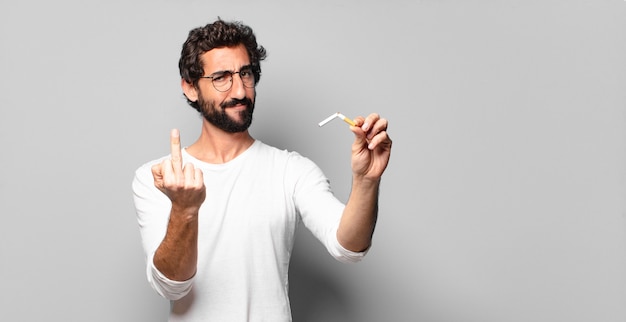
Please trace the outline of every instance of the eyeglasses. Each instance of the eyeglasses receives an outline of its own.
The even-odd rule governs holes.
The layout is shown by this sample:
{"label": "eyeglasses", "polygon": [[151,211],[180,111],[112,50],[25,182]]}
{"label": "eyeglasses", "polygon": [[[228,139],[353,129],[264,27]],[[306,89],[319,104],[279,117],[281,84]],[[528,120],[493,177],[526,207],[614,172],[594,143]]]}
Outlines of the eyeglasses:
{"label": "eyeglasses", "polygon": [[255,76],[253,72],[252,66],[245,66],[237,72],[227,71],[223,71],[215,73],[209,76],[203,76],[200,78],[206,78],[211,79],[214,87],[217,91],[224,92],[228,91],[232,87],[233,81],[233,74],[239,74],[239,75],[245,88],[254,88],[256,84]]}

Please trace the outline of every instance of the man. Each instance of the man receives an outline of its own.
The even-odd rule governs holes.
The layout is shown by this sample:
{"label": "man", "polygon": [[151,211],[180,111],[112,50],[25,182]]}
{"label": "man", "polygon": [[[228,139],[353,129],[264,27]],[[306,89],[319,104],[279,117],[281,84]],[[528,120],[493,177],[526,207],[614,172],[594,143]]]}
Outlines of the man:
{"label": "man", "polygon": [[354,119],[356,126],[350,126],[355,138],[352,148],[352,190],[345,206],[333,196],[327,179],[312,161],[296,153],[277,149],[252,138],[248,131],[252,118],[256,97],[255,86],[260,78],[260,63],[266,56],[265,49],[257,44],[253,31],[242,23],[218,21],[192,30],[183,46],[179,63],[182,89],[190,105],[203,115],[201,134],[195,143],[181,150],[179,130],[171,130],[171,155],[150,162],[137,169],[133,184],[134,198],[143,245],[146,255],[148,281],[158,293],[171,301],[170,321],[292,321],[288,294],[288,267],[297,224],[301,222],[322,242],[332,256],[343,262],[358,262],[369,249],[377,217],[377,206],[380,178],[388,163],[392,143],[386,132],[388,122],[376,114]]}

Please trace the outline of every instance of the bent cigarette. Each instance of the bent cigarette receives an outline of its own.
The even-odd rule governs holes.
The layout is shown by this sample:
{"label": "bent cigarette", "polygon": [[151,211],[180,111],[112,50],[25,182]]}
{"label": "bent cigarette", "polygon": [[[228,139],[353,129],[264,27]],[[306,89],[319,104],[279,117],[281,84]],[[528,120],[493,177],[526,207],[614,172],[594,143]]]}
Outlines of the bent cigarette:
{"label": "bent cigarette", "polygon": [[330,116],[319,123],[318,124],[320,127],[326,124],[335,118],[337,118],[341,119],[345,122],[352,126],[356,126],[356,124],[352,120],[348,118],[344,115],[338,112],[331,115]]}

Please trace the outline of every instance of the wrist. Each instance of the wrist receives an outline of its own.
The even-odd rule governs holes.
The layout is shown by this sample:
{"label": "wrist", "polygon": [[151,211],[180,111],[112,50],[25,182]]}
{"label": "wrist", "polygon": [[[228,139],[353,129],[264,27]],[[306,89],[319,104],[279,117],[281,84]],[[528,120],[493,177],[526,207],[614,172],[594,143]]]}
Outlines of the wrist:
{"label": "wrist", "polygon": [[373,177],[375,178],[364,176],[354,175],[353,178],[352,183],[353,191],[355,188],[360,189],[378,189],[380,182],[381,178],[379,177]]}
{"label": "wrist", "polygon": [[171,217],[184,220],[196,220],[198,216],[199,208],[201,207],[197,206],[187,206],[172,204],[171,213]]}

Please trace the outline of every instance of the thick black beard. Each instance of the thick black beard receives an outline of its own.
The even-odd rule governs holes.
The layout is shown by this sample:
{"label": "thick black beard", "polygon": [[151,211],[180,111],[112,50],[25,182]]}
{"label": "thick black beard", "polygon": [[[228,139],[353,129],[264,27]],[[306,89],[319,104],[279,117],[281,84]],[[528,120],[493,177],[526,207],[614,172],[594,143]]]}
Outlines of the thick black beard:
{"label": "thick black beard", "polygon": [[[253,118],[254,104],[248,97],[241,99],[234,99],[220,104],[221,110],[216,109],[214,105],[199,98],[198,103],[201,108],[201,114],[209,123],[226,132],[231,133],[237,133],[246,131],[250,127]],[[237,105],[240,104],[247,106],[245,110],[239,112],[239,115],[242,121],[235,120],[229,117],[226,113],[226,109],[233,106]]]}

